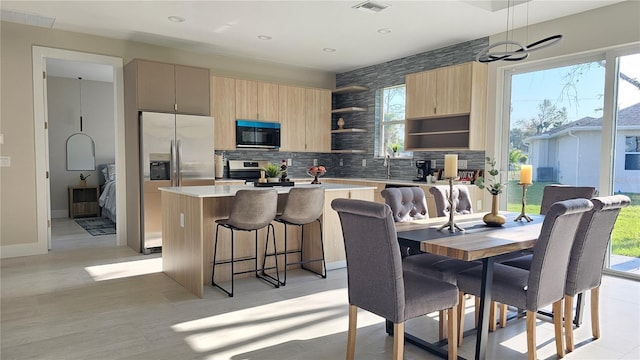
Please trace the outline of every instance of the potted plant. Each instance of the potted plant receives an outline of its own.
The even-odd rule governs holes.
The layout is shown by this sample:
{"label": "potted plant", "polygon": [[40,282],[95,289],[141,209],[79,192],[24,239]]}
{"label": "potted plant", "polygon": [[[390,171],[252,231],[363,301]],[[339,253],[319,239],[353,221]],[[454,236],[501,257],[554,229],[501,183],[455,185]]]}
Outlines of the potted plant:
{"label": "potted plant", "polygon": [[279,176],[281,175],[282,171],[279,165],[269,162],[264,166],[263,170],[265,171],[265,175],[267,178],[267,182],[278,182],[280,181]]}
{"label": "potted plant", "polygon": [[505,186],[499,180],[499,170],[495,168],[496,162],[489,157],[486,157],[486,163],[492,167],[488,172],[489,176],[491,176],[491,180],[485,183],[483,176],[479,177],[475,182],[476,186],[481,189],[486,188],[492,196],[492,205],[491,212],[487,214],[483,217],[483,221],[489,226],[501,226],[506,222],[506,218],[502,215],[498,213],[498,195],[501,194]]}
{"label": "potted plant", "polygon": [[398,152],[399,152],[400,145],[396,143],[395,143],[391,145],[391,149],[394,157],[398,156]]}
{"label": "potted plant", "polygon": [[83,175],[85,174],[80,173],[80,181],[79,185],[82,187],[85,187],[86,185],[86,179],[92,174]]}

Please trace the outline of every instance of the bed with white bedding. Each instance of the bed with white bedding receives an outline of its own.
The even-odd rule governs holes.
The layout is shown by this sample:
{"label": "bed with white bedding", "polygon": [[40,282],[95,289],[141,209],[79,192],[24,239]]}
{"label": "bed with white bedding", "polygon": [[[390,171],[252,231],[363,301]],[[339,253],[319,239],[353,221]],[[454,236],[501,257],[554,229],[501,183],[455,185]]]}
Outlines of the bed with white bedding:
{"label": "bed with white bedding", "polygon": [[116,175],[115,164],[100,164],[98,168],[100,175],[100,180],[101,194],[99,200],[99,205],[101,208],[102,217],[110,218],[115,224],[116,220],[116,181],[115,183]]}

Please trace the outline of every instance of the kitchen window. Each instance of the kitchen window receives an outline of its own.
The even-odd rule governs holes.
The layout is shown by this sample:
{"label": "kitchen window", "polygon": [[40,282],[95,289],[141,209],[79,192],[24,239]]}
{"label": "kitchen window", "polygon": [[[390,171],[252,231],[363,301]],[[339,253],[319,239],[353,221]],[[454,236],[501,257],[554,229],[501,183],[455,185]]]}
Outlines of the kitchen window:
{"label": "kitchen window", "polygon": [[392,149],[397,144],[398,152],[395,156],[408,157],[412,157],[412,152],[404,150],[405,120],[405,110],[406,86],[403,84],[384,88],[379,91],[379,128],[377,141],[378,147],[378,155],[382,157],[387,155],[394,156]]}

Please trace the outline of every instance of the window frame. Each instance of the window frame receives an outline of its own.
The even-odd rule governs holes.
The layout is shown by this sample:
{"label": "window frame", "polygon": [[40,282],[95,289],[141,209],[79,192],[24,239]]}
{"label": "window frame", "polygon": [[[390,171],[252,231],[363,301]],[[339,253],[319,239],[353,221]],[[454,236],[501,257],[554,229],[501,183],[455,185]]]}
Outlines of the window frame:
{"label": "window frame", "polygon": [[[397,125],[402,125],[404,131],[406,115],[406,83],[383,87],[378,90],[376,96],[376,111],[377,115],[376,118],[375,147],[375,153],[377,157],[386,157],[386,155],[392,155],[390,149],[384,148],[383,149],[384,143],[383,135],[386,127]],[[390,89],[395,89],[398,88],[404,88],[404,105],[403,109],[404,116],[398,119],[387,121],[383,120],[385,112],[385,92]],[[404,151],[399,152],[398,157],[405,158],[413,158],[413,152],[404,150],[405,135],[403,130],[402,141],[402,147]]]}

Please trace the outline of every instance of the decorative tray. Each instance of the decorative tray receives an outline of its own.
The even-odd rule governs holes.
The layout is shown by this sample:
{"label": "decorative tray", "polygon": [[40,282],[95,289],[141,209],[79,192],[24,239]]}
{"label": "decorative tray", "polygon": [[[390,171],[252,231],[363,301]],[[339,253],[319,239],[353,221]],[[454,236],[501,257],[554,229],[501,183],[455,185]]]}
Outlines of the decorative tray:
{"label": "decorative tray", "polygon": [[290,181],[285,181],[287,182],[265,182],[267,183],[254,182],[254,187],[264,187],[283,186],[294,186],[294,182]]}

